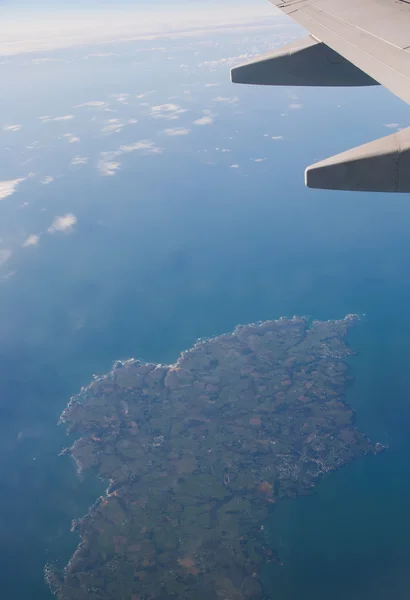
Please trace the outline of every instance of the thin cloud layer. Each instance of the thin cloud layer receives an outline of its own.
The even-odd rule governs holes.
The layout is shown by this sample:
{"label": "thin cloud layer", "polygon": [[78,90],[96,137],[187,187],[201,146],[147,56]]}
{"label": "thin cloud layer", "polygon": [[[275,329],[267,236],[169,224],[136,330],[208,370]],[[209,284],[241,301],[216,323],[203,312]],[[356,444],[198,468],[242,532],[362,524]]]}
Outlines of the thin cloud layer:
{"label": "thin cloud layer", "polygon": [[50,176],[47,176],[43,178],[41,182],[43,185],[47,185],[53,182],[54,181],[54,177]]}
{"label": "thin cloud layer", "polygon": [[119,154],[137,151],[143,152],[147,154],[161,154],[164,150],[158,146],[151,140],[142,140],[128,145],[124,145],[120,146]]}
{"label": "thin cloud layer", "polygon": [[168,136],[184,136],[189,134],[191,130],[186,128],[171,128],[165,129],[164,134]]}
{"label": "thin cloud layer", "polygon": [[74,106],[74,108],[81,108],[85,107],[96,108],[102,108],[108,106],[108,105],[106,102],[102,101],[91,101],[84,103]]}
{"label": "thin cloud layer", "polygon": [[184,109],[179,106],[175,104],[168,103],[168,104],[157,105],[151,107],[151,116],[154,118],[160,118],[164,119],[173,120],[178,119],[181,114],[187,112],[187,109]]}
{"label": "thin cloud layer", "polygon": [[239,97],[223,97],[219,96],[215,98],[214,97],[213,101],[216,102],[231,104],[235,104],[239,102]]}
{"label": "thin cloud layer", "polygon": [[74,165],[86,165],[89,160],[89,158],[87,157],[76,156],[72,159],[71,164]]}
{"label": "thin cloud layer", "polygon": [[74,119],[74,115],[65,115],[64,116],[54,117],[46,116],[38,117],[42,124],[43,123],[52,122],[57,122],[66,121]]}
{"label": "thin cloud layer", "polygon": [[209,125],[213,123],[213,118],[209,116],[204,116],[194,121],[193,124],[198,126]]}
{"label": "thin cloud layer", "polygon": [[8,262],[12,255],[12,251],[8,249],[1,249],[0,252],[0,266],[2,266]]}
{"label": "thin cloud layer", "polygon": [[3,127],[3,131],[6,132],[16,132],[21,130],[22,129],[22,125],[21,124],[18,124],[14,125],[7,125]]}
{"label": "thin cloud layer", "polygon": [[40,240],[40,236],[35,234],[33,234],[28,236],[22,245],[23,249],[24,248],[30,247],[38,245]]}
{"label": "thin cloud layer", "polygon": [[68,143],[72,144],[75,143],[80,142],[80,138],[71,133],[67,133],[62,136],[67,139]]}
{"label": "thin cloud layer", "polygon": [[121,165],[118,161],[118,158],[124,154],[135,152],[139,152],[145,155],[154,154],[161,154],[164,150],[156,145],[153,140],[143,140],[130,144],[123,145],[117,150],[107,152],[103,152],[100,154],[100,158],[98,162],[98,169],[103,176],[111,176],[115,175],[117,170],[120,169]]}
{"label": "thin cloud layer", "polygon": [[77,219],[75,215],[71,213],[67,213],[66,215],[57,217],[54,219],[51,225],[48,229],[49,234],[50,233],[63,232],[67,232],[72,230],[74,226],[77,222]]}
{"label": "thin cloud layer", "polygon": [[103,134],[107,135],[115,133],[118,133],[123,129],[124,125],[119,119],[115,118],[112,119],[107,119],[109,120],[105,121],[104,126],[101,130]]}
{"label": "thin cloud layer", "polygon": [[119,154],[118,152],[102,152],[99,159],[98,164],[98,169],[102,176],[115,176],[116,172],[120,167],[120,163],[114,160]]}

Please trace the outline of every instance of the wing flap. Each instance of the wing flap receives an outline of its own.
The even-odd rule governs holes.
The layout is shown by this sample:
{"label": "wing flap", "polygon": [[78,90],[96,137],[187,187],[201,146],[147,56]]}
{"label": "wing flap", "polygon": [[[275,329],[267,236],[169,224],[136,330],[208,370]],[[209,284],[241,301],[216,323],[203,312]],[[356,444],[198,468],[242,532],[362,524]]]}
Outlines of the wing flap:
{"label": "wing flap", "polygon": [[361,2],[346,0],[293,0],[286,1],[272,0],[270,1],[327,45],[405,101],[410,104],[410,53],[406,50],[410,49],[410,4],[389,0],[365,0]]}

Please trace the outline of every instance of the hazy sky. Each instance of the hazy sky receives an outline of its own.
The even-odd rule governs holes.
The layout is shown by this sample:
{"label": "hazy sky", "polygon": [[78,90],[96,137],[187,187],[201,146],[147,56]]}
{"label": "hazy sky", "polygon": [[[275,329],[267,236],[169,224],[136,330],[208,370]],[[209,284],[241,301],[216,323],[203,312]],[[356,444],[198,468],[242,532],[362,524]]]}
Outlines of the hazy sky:
{"label": "hazy sky", "polygon": [[268,27],[279,11],[266,0],[180,0],[163,3],[148,3],[144,0],[120,0],[113,5],[112,0],[44,0],[39,3],[25,0],[0,0],[0,57],[29,52],[40,52],[71,47],[78,45],[96,44],[145,38],[154,39],[171,34],[185,36],[194,30],[210,30],[223,27]]}
{"label": "hazy sky", "polygon": [[[153,10],[153,2],[148,0],[119,0],[115,1],[111,0],[39,0],[37,3],[32,0],[0,0],[0,6],[9,10],[18,9],[30,9],[30,11],[57,9],[71,10],[80,8],[85,10],[92,9],[111,8],[109,9],[148,7]],[[155,2],[155,10],[160,10],[161,4],[169,9],[180,5],[189,6],[201,5],[205,6],[238,5],[256,6],[267,3],[269,0],[169,0],[166,2]]]}

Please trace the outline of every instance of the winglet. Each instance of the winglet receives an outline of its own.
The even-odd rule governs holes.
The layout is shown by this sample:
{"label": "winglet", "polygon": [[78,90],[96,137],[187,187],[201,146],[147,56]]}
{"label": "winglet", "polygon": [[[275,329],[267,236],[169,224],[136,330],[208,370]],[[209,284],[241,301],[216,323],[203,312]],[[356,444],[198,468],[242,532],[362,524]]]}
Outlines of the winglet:
{"label": "winglet", "polygon": [[393,192],[410,193],[410,127],[396,133],[352,149],[317,163],[307,168],[305,172],[305,183],[310,188],[353,191]]}

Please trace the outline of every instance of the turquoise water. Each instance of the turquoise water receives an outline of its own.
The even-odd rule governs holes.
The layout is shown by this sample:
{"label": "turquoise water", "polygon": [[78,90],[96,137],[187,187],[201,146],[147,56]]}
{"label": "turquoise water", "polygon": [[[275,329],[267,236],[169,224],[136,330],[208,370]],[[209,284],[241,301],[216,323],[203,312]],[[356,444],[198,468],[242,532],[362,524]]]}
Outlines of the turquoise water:
{"label": "turquoise water", "polygon": [[[151,137],[164,147],[164,154],[122,157],[122,169],[113,177],[101,177],[96,168],[99,151],[113,149],[113,139],[99,136],[83,115],[84,140],[76,153],[90,156],[90,165],[76,172],[67,167],[71,151],[48,133],[35,166],[43,174],[58,174],[51,186],[40,186],[30,179],[1,204],[1,242],[14,250],[0,287],[0,393],[1,405],[0,448],[0,579],[4,598],[45,600],[50,597],[41,577],[46,560],[65,562],[79,540],[69,533],[71,519],[82,515],[104,487],[90,476],[80,480],[68,458],[57,455],[70,442],[56,422],[68,399],[96,373],[107,371],[115,360],[132,356],[159,362],[172,361],[198,338],[231,330],[236,324],[297,314],[323,319],[338,318],[352,312],[367,314],[350,336],[351,346],[361,354],[350,361],[356,379],[347,396],[357,412],[357,425],[373,439],[391,446],[383,455],[368,457],[322,480],[313,495],[276,506],[268,525],[269,537],[282,556],[284,567],[270,567],[264,577],[274,600],[408,599],[408,498],[410,314],[410,204],[407,197],[320,193],[304,189],[301,174],[306,163],[389,131],[380,124],[405,118],[405,108],[381,90],[327,91],[306,90],[300,95],[305,109],[281,117],[291,99],[289,90],[235,90],[241,97],[240,106],[220,105],[213,126],[173,140],[161,136],[160,128],[171,126],[142,116],[136,133],[124,132],[116,145]],[[134,94],[143,86],[134,76],[136,64],[124,62],[118,74],[116,58],[109,58],[105,69],[79,70],[76,62],[60,73],[51,65],[59,106],[52,114],[63,114],[74,104],[127,88]],[[225,71],[180,73],[177,84],[164,80],[164,58],[158,58],[142,84],[149,90],[155,82],[160,89],[152,102],[161,103],[191,87],[194,99],[178,125],[190,125],[208,107],[217,113],[212,96],[233,94]],[[73,212],[79,221],[70,234],[45,234],[53,216]],[[41,102],[52,103],[43,90],[33,97],[31,111],[47,115]],[[201,56],[194,59],[184,51],[168,69],[177,71],[180,62],[207,58],[210,50],[201,46]],[[26,234],[43,232],[38,248],[20,248]],[[242,51],[230,40],[213,50],[213,57]],[[265,132],[285,136],[279,147],[264,137]],[[13,141],[9,163],[14,165],[21,150]],[[222,85],[216,93],[202,84],[216,80]],[[60,107],[70,88],[70,105]],[[141,109],[125,107],[128,118]],[[261,42],[248,37],[240,46]],[[251,158],[267,156],[266,162],[254,163]],[[229,157],[215,148],[231,148]],[[12,123],[12,96],[7,99]],[[11,78],[14,65],[5,66]],[[4,178],[20,175],[4,171]]]}

